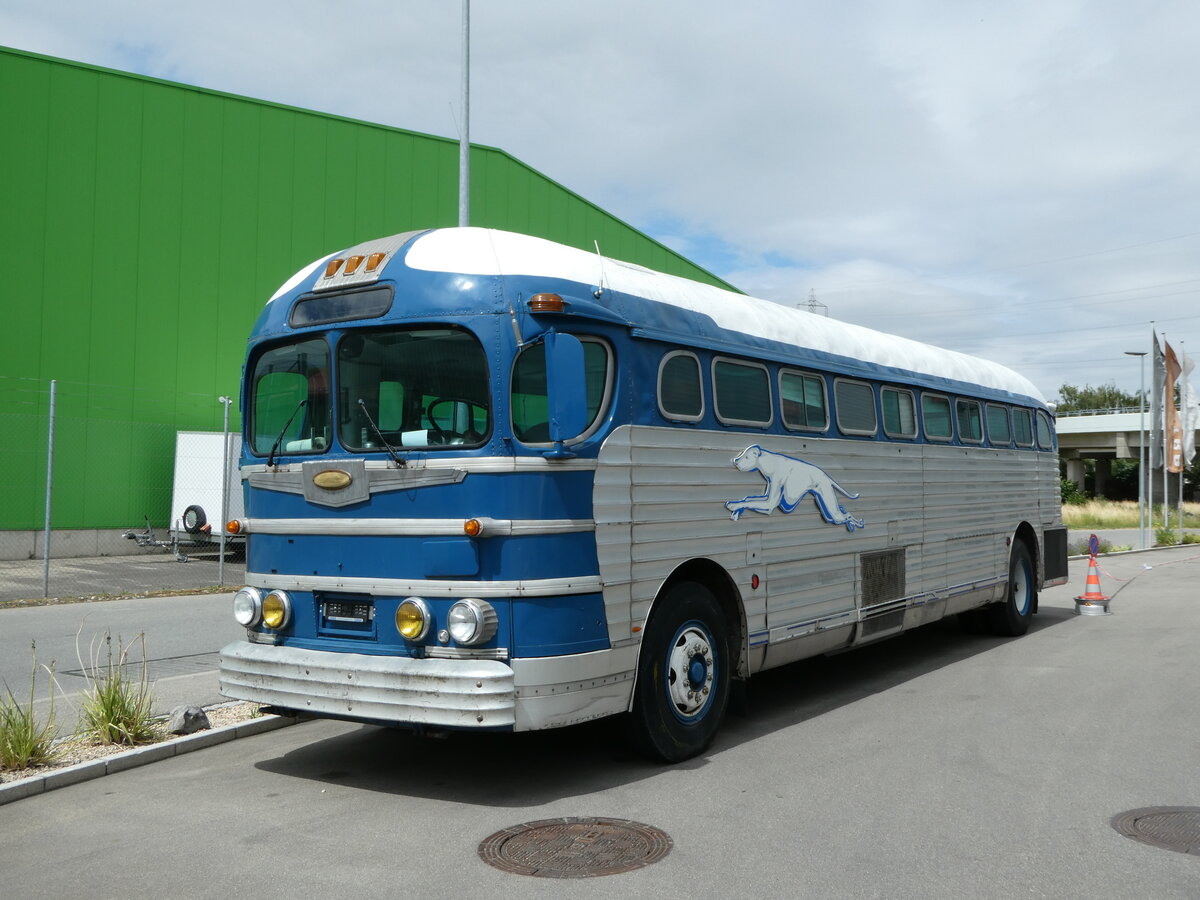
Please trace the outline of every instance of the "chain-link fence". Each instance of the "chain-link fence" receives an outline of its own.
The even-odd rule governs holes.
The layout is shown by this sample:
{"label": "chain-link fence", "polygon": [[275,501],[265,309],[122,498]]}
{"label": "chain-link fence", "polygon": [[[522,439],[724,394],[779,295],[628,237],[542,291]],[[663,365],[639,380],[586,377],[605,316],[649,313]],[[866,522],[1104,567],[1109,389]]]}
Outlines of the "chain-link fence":
{"label": "chain-link fence", "polygon": [[243,579],[242,545],[224,534],[223,522],[242,513],[242,491],[235,464],[241,447],[236,425],[230,423],[230,398],[215,395],[66,381],[41,381],[0,376],[0,464],[5,474],[0,514],[0,600],[198,589],[224,584],[237,585]]}

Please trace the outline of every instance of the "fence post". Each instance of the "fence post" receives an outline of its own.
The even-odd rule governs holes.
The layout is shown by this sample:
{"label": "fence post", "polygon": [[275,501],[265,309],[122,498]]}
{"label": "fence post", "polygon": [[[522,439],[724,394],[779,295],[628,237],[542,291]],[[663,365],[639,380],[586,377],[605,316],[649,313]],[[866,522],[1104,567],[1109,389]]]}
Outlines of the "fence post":
{"label": "fence post", "polygon": [[56,380],[52,379],[50,383],[49,415],[48,420],[48,440],[45,503],[43,553],[44,557],[43,572],[43,598],[49,598],[49,579],[50,557],[52,493],[55,420],[56,410]]}
{"label": "fence post", "polygon": [[224,405],[223,443],[222,460],[222,487],[220,520],[218,524],[220,529],[219,546],[218,585],[224,586],[224,568],[226,545],[226,533],[225,524],[228,519],[229,485],[229,453],[230,449],[229,418],[229,410],[232,399],[227,396],[221,396],[217,400]]}

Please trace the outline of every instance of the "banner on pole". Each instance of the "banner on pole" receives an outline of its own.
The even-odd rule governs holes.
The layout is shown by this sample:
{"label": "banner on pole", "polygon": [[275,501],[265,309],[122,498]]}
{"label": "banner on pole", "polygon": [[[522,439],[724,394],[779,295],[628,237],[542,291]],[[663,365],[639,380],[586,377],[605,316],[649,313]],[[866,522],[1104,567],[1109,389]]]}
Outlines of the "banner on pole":
{"label": "banner on pole", "polygon": [[1195,456],[1196,450],[1195,438],[1197,426],[1200,425],[1200,411],[1196,394],[1189,381],[1196,364],[1186,352],[1182,352],[1182,372],[1180,380],[1180,405],[1183,435],[1183,461],[1185,466],[1190,465]]}
{"label": "banner on pole", "polygon": [[1163,388],[1165,381],[1165,362],[1156,331],[1152,331],[1153,340],[1150,418],[1151,424],[1150,447],[1150,469],[1155,470],[1163,467],[1163,423],[1164,419]]}
{"label": "banner on pole", "polygon": [[1172,473],[1179,473],[1183,471],[1183,432],[1179,412],[1174,401],[1174,388],[1182,368],[1171,345],[1164,340],[1165,352],[1165,365],[1166,375],[1164,388],[1166,455],[1167,470]]}

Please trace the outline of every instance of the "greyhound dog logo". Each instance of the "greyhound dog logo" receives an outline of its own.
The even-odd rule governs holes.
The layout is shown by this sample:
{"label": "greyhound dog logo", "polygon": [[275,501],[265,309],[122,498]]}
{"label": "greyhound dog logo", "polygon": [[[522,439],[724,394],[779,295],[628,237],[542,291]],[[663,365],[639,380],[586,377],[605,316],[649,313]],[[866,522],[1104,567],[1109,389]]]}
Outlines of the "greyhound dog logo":
{"label": "greyhound dog logo", "polygon": [[767,481],[765,494],[725,502],[726,507],[735,521],[747,510],[763,514],[770,514],[776,506],[790,514],[804,497],[811,494],[819,511],[826,522],[837,525],[844,525],[849,532],[866,527],[864,521],[851,515],[841,504],[838,494],[850,499],[858,499],[860,495],[848,491],[837,483],[822,469],[810,463],[751,445],[731,461],[739,471],[747,472],[756,471]]}

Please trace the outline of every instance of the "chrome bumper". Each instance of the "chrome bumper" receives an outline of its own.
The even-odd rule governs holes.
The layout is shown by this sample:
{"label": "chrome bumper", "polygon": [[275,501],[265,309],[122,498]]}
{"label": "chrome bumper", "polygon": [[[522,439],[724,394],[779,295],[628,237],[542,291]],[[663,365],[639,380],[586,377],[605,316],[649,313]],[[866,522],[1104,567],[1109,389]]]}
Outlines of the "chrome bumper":
{"label": "chrome bumper", "polygon": [[515,695],[513,671],[505,662],[489,660],[416,659],[322,651],[235,641],[220,650],[219,690],[227,697],[332,717],[456,728],[511,728],[515,720]]}

